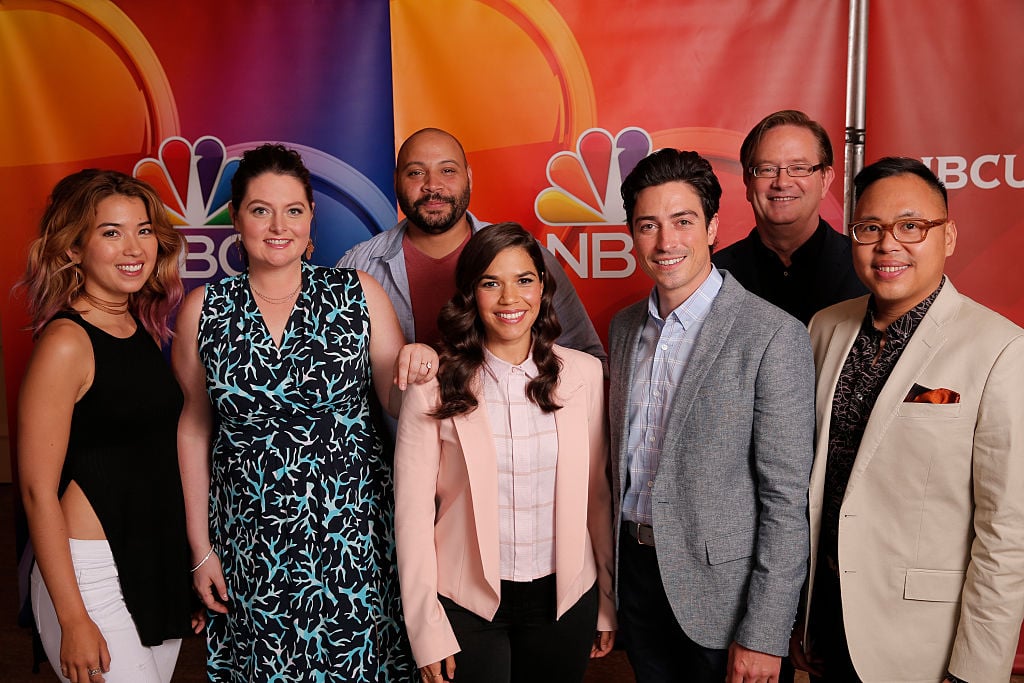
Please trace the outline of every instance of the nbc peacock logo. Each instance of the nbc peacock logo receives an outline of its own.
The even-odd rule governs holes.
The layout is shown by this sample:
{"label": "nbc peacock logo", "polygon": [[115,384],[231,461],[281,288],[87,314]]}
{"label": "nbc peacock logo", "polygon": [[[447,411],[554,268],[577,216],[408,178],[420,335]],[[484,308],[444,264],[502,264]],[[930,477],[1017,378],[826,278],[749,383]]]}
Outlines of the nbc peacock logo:
{"label": "nbc peacock logo", "polygon": [[575,151],[562,151],[552,155],[547,164],[546,175],[550,185],[537,195],[534,207],[537,218],[546,225],[560,228],[546,234],[546,246],[582,279],[613,279],[629,277],[635,270],[631,235],[621,228],[626,222],[620,192],[621,182],[652,149],[651,136],[639,127],[626,127],[614,135],[608,130],[597,128],[587,129],[578,138]]}
{"label": "nbc peacock logo", "polygon": [[184,236],[188,247],[182,263],[182,277],[186,279],[214,279],[238,273],[242,266],[239,254],[233,249],[234,235],[228,208],[230,197],[230,182],[239,162],[239,157],[228,157],[224,143],[216,137],[204,136],[191,143],[181,137],[169,137],[162,142],[156,158],[144,158],[137,163],[133,171],[134,176],[152,185],[165,205],[170,220]]}
{"label": "nbc peacock logo", "polygon": [[560,151],[549,159],[546,171],[547,178],[551,185],[540,192],[535,201],[535,212],[538,219],[547,225],[565,226],[620,225],[625,224],[625,216],[619,191],[622,181],[641,159],[650,154],[652,143],[649,133],[640,128],[629,126],[614,136],[608,131],[600,128],[588,129],[579,136],[575,151]]}

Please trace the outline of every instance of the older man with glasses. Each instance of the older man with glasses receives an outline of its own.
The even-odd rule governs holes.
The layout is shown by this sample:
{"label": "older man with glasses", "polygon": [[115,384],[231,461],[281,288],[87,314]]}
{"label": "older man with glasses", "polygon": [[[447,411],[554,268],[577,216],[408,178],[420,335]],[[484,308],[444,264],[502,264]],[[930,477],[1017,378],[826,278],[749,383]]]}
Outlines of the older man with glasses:
{"label": "older man with glasses", "polygon": [[864,168],[855,180],[855,220],[850,226],[853,267],[871,295],[831,306],[812,318],[810,330],[817,371],[817,443],[810,488],[811,552],[805,615],[790,655],[817,680],[842,683],[860,681],[1007,681],[1024,611],[1024,329],[958,293],[944,273],[945,259],[954,253],[958,231],[948,212],[946,188],[920,160],[889,157]]}
{"label": "older man with glasses", "polygon": [[817,311],[835,303],[867,293],[851,267],[849,241],[820,217],[820,206],[834,178],[832,145],[825,129],[801,111],[785,110],[770,114],[755,125],[742,143],[740,154],[747,199],[752,205],[756,225],[747,237],[717,252],[713,258],[715,265],[729,271],[746,289],[780,307],[806,324]]}

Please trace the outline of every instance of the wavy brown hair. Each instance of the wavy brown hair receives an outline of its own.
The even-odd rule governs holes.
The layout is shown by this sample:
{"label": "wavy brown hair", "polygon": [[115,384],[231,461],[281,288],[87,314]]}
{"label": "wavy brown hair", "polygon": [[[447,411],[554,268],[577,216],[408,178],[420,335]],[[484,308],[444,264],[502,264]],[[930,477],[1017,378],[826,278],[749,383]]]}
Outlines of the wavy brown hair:
{"label": "wavy brown hair", "polygon": [[83,290],[86,277],[70,256],[71,249],[82,247],[94,224],[99,203],[112,195],[140,199],[145,207],[158,243],[157,260],[153,272],[140,290],[129,295],[129,310],[153,337],[165,343],[173,335],[167,319],[184,295],[179,270],[179,260],[184,240],[170,222],[162,201],[152,187],[145,182],[116,171],[86,169],[62,178],[54,188],[40,222],[39,237],[30,244],[26,273],[15,287],[25,289],[33,333],[37,336],[56,313],[73,309],[73,303]]}
{"label": "wavy brown hair", "polygon": [[478,284],[498,254],[508,249],[524,249],[530,257],[543,285],[538,315],[532,327],[532,357],[538,368],[538,375],[527,384],[527,397],[545,412],[553,412],[561,407],[553,398],[562,364],[551,348],[562,331],[552,306],[556,282],[546,267],[541,249],[535,238],[517,223],[501,223],[482,228],[470,238],[459,258],[456,268],[456,294],[442,309],[438,318],[438,326],[441,336],[440,368],[437,376],[440,387],[441,405],[430,415],[442,419],[471,412],[479,406],[475,391],[478,387],[477,375],[484,362],[485,331],[479,315],[475,293]]}

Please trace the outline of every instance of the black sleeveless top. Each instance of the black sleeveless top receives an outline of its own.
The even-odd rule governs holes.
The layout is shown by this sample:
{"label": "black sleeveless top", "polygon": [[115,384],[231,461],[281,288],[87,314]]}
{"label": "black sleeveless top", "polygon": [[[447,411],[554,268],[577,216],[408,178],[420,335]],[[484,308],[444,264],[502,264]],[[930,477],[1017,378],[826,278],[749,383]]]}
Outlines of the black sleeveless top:
{"label": "black sleeveless top", "polygon": [[143,646],[155,646],[166,640],[190,634],[191,583],[183,497],[176,450],[176,428],[184,397],[157,344],[136,319],[137,331],[126,340],[112,336],[70,311],[54,316],[74,321],[86,331],[92,344],[95,371],[92,385],[74,407],[69,442],[59,488],[61,497],[72,479],[82,489],[101,523],[112,553],[126,605],[135,623]]}

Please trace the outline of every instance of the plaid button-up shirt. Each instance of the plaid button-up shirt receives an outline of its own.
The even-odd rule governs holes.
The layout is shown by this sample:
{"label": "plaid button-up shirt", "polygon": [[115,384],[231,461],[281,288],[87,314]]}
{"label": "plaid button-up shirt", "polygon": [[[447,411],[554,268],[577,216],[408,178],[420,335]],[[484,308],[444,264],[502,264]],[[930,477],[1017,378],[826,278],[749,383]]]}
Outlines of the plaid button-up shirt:
{"label": "plaid button-up shirt", "polygon": [[652,525],[651,497],[676,388],[683,377],[695,343],[712,304],[723,283],[722,275],[715,268],[695,292],[663,319],[659,314],[657,290],[652,291],[648,303],[648,317],[638,341],[634,379],[629,391],[628,478],[622,509],[622,519]]}
{"label": "plaid button-up shirt", "polygon": [[555,568],[554,543],[554,499],[558,442],[554,414],[544,412],[526,397],[526,386],[539,372],[531,356],[520,365],[511,365],[485,349],[485,362],[480,374],[483,400],[491,426],[497,456],[498,482],[500,577],[504,580],[526,582],[552,574]]}

